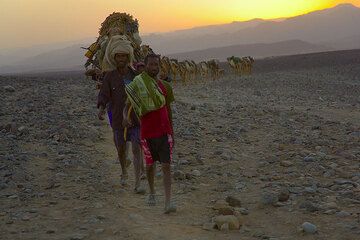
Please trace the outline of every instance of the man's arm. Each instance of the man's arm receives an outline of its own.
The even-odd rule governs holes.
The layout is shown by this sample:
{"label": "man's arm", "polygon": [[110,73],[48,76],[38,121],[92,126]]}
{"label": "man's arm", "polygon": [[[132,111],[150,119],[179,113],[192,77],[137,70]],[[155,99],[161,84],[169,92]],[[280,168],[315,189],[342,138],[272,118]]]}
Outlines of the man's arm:
{"label": "man's arm", "polygon": [[106,105],[110,102],[111,96],[110,78],[109,74],[106,74],[104,78],[103,83],[99,92],[98,97],[97,108],[99,109],[98,116],[99,120],[104,120]]}
{"label": "man's arm", "polygon": [[129,100],[127,99],[125,103],[125,106],[123,110],[123,127],[128,127],[132,126],[131,116],[130,118],[129,114],[129,111],[131,107],[131,104]]}
{"label": "man's arm", "polygon": [[165,82],[164,84],[167,92],[166,97],[166,103],[168,112],[168,116],[170,121],[172,132],[173,138],[173,142],[175,146],[174,132],[173,121],[172,113],[171,104],[171,103],[175,101],[173,91],[171,85],[169,83]]}

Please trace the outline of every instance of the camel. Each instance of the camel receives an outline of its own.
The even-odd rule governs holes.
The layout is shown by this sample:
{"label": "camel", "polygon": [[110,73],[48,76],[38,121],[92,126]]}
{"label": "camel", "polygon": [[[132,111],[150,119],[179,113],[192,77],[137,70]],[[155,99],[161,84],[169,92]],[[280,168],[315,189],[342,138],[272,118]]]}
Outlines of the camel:
{"label": "camel", "polygon": [[254,61],[255,62],[254,58],[250,57],[252,56],[248,56],[244,58],[248,59],[247,60],[248,64],[248,74],[251,75],[252,73],[252,69]]}
{"label": "camel", "polygon": [[179,76],[179,72],[178,61],[175,59],[171,59],[169,60],[170,66],[170,72],[172,75],[172,79],[174,80],[174,84],[177,79],[178,74]]}
{"label": "camel", "polygon": [[178,69],[179,74],[182,81],[186,86],[188,78],[188,73],[186,63],[183,61],[177,63]]}
{"label": "camel", "polygon": [[232,57],[227,58],[227,60],[230,66],[233,70],[235,74],[241,75],[242,69],[242,60],[240,58],[232,56]]}
{"label": "camel", "polygon": [[198,67],[200,74],[203,79],[206,79],[208,76],[209,72],[209,68],[207,62],[203,61],[199,63],[199,67]]}
{"label": "camel", "polygon": [[208,67],[209,67],[212,79],[215,80],[219,78],[219,60],[213,59],[206,62],[208,63]]}
{"label": "camel", "polygon": [[160,72],[167,76],[170,76],[171,78],[171,70],[170,61],[168,57],[163,56],[160,60]]}
{"label": "camel", "polygon": [[235,74],[242,75],[248,75],[252,74],[252,68],[254,61],[254,59],[253,58],[249,56],[245,57],[240,57],[242,58],[232,56],[232,57],[227,58],[227,60],[230,66],[233,70]]}
{"label": "camel", "polygon": [[193,61],[185,60],[184,63],[186,67],[186,70],[189,82],[190,81],[196,79],[196,64],[194,65]]}

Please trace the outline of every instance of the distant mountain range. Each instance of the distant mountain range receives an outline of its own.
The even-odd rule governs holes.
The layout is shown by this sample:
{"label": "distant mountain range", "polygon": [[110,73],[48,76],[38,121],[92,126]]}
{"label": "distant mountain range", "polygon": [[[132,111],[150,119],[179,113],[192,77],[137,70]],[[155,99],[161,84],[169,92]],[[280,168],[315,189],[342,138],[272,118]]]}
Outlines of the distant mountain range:
{"label": "distant mountain range", "polygon": [[[256,57],[262,57],[326,51],[332,50],[353,49],[360,48],[360,9],[350,4],[343,4],[332,8],[313,12],[292,18],[269,20],[256,19],[242,22],[234,22],[227,24],[198,27],[165,33],[151,34],[142,37],[144,44],[148,44],[158,53],[182,59],[193,59],[197,61],[215,58],[223,60],[232,55],[239,56],[250,55]],[[52,44],[24,49],[6,50],[0,50],[0,73],[21,72],[68,69],[72,70],[81,68],[85,61],[83,56],[84,52],[80,47],[89,45],[95,38],[64,43]]]}
{"label": "distant mountain range", "polygon": [[320,45],[311,44],[307,42],[299,40],[288,40],[290,41],[285,41],[273,43],[246,44],[215,48],[211,48],[207,49],[169,55],[169,57],[178,59],[180,60],[191,59],[195,61],[200,61],[208,59],[218,59],[224,61],[230,56],[251,56],[255,58],[261,58],[273,56],[289,55],[309,53],[316,52],[322,52],[334,50],[333,48],[328,47]]}
{"label": "distant mountain range", "polygon": [[[229,24],[190,29],[162,34],[154,34],[142,37],[145,43],[151,45],[153,49],[162,54],[168,54],[179,53],[210,48],[243,44],[264,43],[269,43],[296,39],[315,44],[331,44],[331,46],[342,45],[341,43],[337,43],[337,41],[343,42],[344,39],[348,39],[347,45],[343,46],[346,48],[358,44],[356,37],[360,35],[360,9],[350,4],[343,4],[332,8],[313,12],[303,15],[286,19],[282,21],[267,21],[258,19],[245,22],[237,22]],[[194,34],[194,32],[201,32],[205,34]]]}

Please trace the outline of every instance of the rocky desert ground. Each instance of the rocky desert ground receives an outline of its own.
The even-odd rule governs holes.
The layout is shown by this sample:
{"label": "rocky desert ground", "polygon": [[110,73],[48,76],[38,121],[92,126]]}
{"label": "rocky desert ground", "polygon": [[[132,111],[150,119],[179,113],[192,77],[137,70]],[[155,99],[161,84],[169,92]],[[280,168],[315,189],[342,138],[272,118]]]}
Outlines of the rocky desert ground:
{"label": "rocky desert ground", "polygon": [[351,240],[359,239],[360,233],[360,50],[271,58],[256,61],[253,76],[240,77],[228,74],[218,81],[197,82],[189,86],[175,85],[176,102],[173,106],[176,142],[173,165],[173,191],[179,212],[169,215],[163,215],[163,192],[161,175],[156,181],[159,204],[152,208],[145,204],[145,196],[133,194],[132,180],[125,188],[120,186],[120,170],[107,121],[101,122],[96,117],[96,90],[93,82],[84,78],[81,73],[71,72],[8,76],[0,76],[0,93],[3,99],[0,109],[0,239],[67,239],[71,240],[92,239],[245,239],[298,240],[302,239]]}

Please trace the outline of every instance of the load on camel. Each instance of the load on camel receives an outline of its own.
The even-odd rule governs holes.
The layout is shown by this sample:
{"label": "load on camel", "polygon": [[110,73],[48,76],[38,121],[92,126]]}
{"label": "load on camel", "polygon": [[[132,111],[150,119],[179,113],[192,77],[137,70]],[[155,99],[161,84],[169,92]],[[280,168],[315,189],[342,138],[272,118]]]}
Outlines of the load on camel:
{"label": "load on camel", "polygon": [[232,56],[228,58],[227,59],[228,63],[233,70],[234,73],[241,76],[242,75],[251,75],[252,73],[252,71],[254,60],[253,58],[249,56],[245,57],[238,57]]}
{"label": "load on camel", "polygon": [[87,48],[85,55],[88,59],[85,65],[86,70],[85,75],[90,77],[97,82],[97,88],[99,88],[101,84],[101,80],[103,75],[106,71],[110,71],[114,69],[113,59],[109,58],[111,50],[112,43],[121,38],[130,42],[133,49],[133,57],[134,61],[132,64],[143,61],[145,57],[148,53],[152,53],[152,49],[147,45],[141,45],[142,41],[139,32],[139,27],[138,20],[133,18],[130,14],[115,12],[108,16],[102,24],[99,30],[99,35],[96,41]]}

